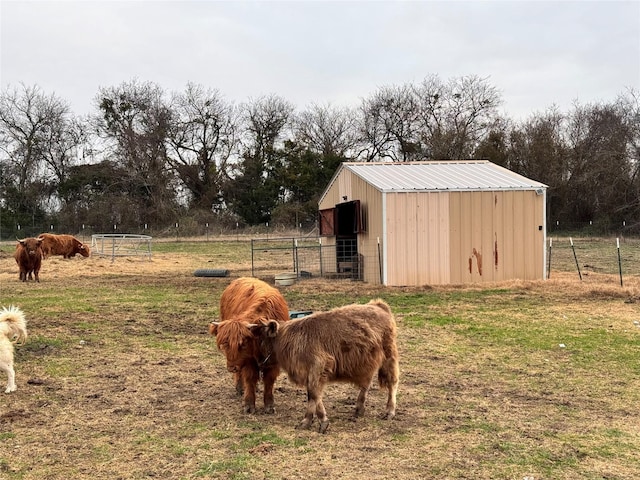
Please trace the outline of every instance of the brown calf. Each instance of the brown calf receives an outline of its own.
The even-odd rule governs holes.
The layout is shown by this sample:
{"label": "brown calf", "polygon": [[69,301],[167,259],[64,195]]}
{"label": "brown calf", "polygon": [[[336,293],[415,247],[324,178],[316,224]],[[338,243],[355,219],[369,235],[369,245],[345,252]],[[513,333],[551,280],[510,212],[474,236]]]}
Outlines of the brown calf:
{"label": "brown calf", "polygon": [[220,300],[221,322],[212,322],[209,327],[209,332],[216,337],[217,346],[224,353],[227,363],[227,369],[234,374],[237,393],[243,393],[243,404],[245,413],[254,413],[257,384],[261,376],[264,384],[264,407],[266,413],[275,413],[273,393],[274,384],[280,372],[276,359],[269,351],[265,351],[258,338],[252,334],[249,325],[271,319],[277,323],[289,320],[288,304],[279,290],[256,278],[247,277],[234,280],[224,291]]}
{"label": "brown calf", "polygon": [[39,283],[39,273],[43,256],[41,241],[39,238],[30,237],[22,240],[18,240],[14,257],[19,268],[19,279],[24,282],[33,279],[35,276],[35,281]]}
{"label": "brown calf", "polygon": [[272,348],[279,364],[287,373],[290,381],[306,388],[308,401],[305,417],[297,428],[309,428],[316,415],[319,421],[319,432],[326,433],[329,422],[322,399],[325,386],[332,382],[348,382],[360,387],[355,413],[356,417],[364,414],[366,397],[376,371],[380,387],[388,389],[388,398],[384,418],[389,419],[395,416],[399,370],[395,320],[388,305],[378,298],[365,305],[350,305],[292,320],[283,324],[273,321],[257,323],[252,326],[253,332]]}

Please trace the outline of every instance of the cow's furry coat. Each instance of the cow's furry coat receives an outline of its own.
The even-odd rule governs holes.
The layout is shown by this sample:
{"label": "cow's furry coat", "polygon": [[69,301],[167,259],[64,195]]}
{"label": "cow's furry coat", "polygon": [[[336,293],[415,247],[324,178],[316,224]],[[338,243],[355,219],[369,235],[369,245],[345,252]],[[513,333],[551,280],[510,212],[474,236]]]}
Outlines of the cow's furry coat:
{"label": "cow's furry coat", "polygon": [[39,272],[41,268],[43,255],[42,244],[42,239],[30,237],[18,241],[14,255],[14,257],[19,268],[19,279],[24,282],[28,280],[35,279],[36,282],[39,282]]}
{"label": "cow's furry coat", "polygon": [[374,376],[377,372],[379,385],[388,390],[388,399],[384,418],[390,419],[395,415],[397,390],[399,378],[399,368],[395,320],[388,305],[379,298],[364,305],[350,305],[292,320],[286,323],[269,322],[265,325],[254,325],[254,330],[265,342],[269,341],[280,366],[287,372],[290,381],[307,388],[308,400],[306,415],[298,427],[308,428],[316,415],[319,421],[319,432],[326,432],[329,422],[322,399],[325,386],[332,382],[349,382],[361,388],[356,404],[355,416],[360,416],[364,413],[366,396]]}
{"label": "cow's furry coat", "polygon": [[88,245],[84,244],[73,236],[66,234],[59,234],[41,233],[38,238],[42,240],[43,258],[48,258],[49,256],[60,255],[66,258],[70,258],[74,256],[78,253],[85,257],[90,256],[90,249]]}
{"label": "cow's furry coat", "polygon": [[273,413],[275,409],[273,394],[274,384],[280,372],[275,356],[270,355],[270,351],[265,351],[258,338],[253,335],[248,325],[265,322],[271,319],[277,322],[286,322],[289,318],[288,304],[279,290],[258,279],[250,277],[235,279],[224,291],[220,301],[221,322],[212,322],[208,331],[216,337],[217,346],[225,355],[227,362],[227,369],[234,374],[237,392],[243,394],[243,405],[246,413],[255,413],[255,401],[257,384],[261,376],[264,384],[264,407],[266,413]]}

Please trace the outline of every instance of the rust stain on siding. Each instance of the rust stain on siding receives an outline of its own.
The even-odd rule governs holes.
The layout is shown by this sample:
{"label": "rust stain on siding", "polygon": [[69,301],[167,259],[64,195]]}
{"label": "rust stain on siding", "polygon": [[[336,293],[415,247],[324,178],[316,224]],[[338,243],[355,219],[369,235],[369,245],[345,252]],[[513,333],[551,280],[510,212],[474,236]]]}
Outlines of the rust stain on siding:
{"label": "rust stain on siding", "polygon": [[482,254],[474,248],[473,248],[471,257],[469,257],[469,270],[471,274],[472,272],[473,257],[477,258],[476,259],[477,266],[479,275],[483,276],[482,275]]}
{"label": "rust stain on siding", "polygon": [[494,261],[495,267],[497,270],[499,261],[498,247],[497,234],[495,235],[494,248]]}

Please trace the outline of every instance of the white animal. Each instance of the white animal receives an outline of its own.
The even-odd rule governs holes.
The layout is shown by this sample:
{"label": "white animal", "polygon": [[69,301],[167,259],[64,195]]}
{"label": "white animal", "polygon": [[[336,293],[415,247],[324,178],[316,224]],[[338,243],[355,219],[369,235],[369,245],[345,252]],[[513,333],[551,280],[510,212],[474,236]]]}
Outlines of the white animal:
{"label": "white animal", "polygon": [[10,306],[8,309],[4,307],[0,311],[0,369],[6,372],[8,379],[7,385],[5,393],[10,393],[16,390],[14,364],[14,343],[22,343],[26,340],[27,336],[26,320],[23,312],[17,306]]}

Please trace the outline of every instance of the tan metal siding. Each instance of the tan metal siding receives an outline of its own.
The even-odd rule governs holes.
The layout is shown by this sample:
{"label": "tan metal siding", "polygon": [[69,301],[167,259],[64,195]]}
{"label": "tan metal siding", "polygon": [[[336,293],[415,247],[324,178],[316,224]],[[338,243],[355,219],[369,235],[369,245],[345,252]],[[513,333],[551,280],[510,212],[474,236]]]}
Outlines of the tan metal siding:
{"label": "tan metal siding", "polygon": [[380,268],[378,252],[378,238],[383,242],[382,215],[382,194],[379,190],[356,175],[351,174],[350,191],[353,198],[349,197],[349,199],[360,200],[362,217],[365,228],[364,232],[358,235],[358,250],[363,260],[363,280],[368,283],[376,284],[380,284]]}
{"label": "tan metal siding", "polygon": [[543,196],[536,195],[534,191],[501,191],[497,192],[452,192],[450,213],[451,223],[451,283],[476,283],[506,280],[516,278],[525,280],[544,279],[544,230],[539,228],[543,223]]}
{"label": "tan metal siding", "polygon": [[447,193],[406,193],[387,193],[387,237],[388,247],[387,251],[388,261],[387,285],[395,286],[435,284],[449,283],[449,234],[448,213],[449,209]]}
{"label": "tan metal siding", "polygon": [[[378,238],[383,242],[382,213],[382,193],[377,189],[347,169],[342,169],[335,180],[326,192],[319,205],[319,209],[333,208],[337,204],[353,200],[360,200],[361,210],[365,232],[358,235],[358,250],[363,259],[363,281],[374,284],[380,284],[380,268],[378,252]],[[322,244],[327,246],[336,244],[336,237],[323,237]],[[328,259],[329,268],[333,268],[335,261],[335,251],[326,254],[333,255],[333,260]]]}

